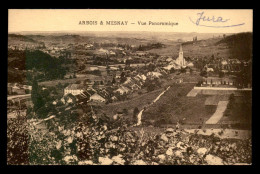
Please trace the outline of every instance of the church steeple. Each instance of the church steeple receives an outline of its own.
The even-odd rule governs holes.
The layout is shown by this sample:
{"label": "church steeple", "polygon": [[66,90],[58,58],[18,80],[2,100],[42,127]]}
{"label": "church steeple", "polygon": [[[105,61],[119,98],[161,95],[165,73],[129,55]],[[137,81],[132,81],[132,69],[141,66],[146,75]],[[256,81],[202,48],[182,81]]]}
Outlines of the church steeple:
{"label": "church steeple", "polygon": [[180,51],[178,52],[183,52],[182,47],[182,43],[180,46]]}
{"label": "church steeple", "polygon": [[182,45],[181,43],[180,47],[178,60],[178,64],[182,67],[185,66],[186,63],[185,62],[183,55]]}

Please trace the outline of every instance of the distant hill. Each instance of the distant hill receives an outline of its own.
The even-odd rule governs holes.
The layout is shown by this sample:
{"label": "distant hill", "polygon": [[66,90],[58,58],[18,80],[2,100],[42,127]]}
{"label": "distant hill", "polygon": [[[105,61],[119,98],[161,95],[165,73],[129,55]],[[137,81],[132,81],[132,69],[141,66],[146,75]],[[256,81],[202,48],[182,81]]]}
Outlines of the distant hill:
{"label": "distant hill", "polygon": [[216,45],[223,44],[227,44],[229,47],[230,52],[231,56],[237,58],[241,60],[250,60],[252,57],[252,33],[250,32],[246,32],[248,33],[240,33],[228,36],[216,43]]}
{"label": "distant hill", "polygon": [[35,43],[38,42],[33,39],[29,37],[23,35],[15,34],[8,34],[8,39],[9,43],[11,41],[15,41],[30,42]]}
{"label": "distant hill", "polygon": [[[177,42],[178,40],[189,41],[193,39],[193,37],[197,37],[198,39],[199,40],[212,38],[213,36],[218,37],[222,36],[225,33],[207,33],[185,32],[155,32],[141,31],[139,32],[133,31],[81,31],[63,31],[59,32],[24,32],[14,33],[17,34],[21,34],[27,36],[36,40],[40,39],[44,39],[45,38],[39,36],[46,36],[45,39],[51,38],[55,39],[56,38],[61,40],[62,39],[68,40],[70,39],[73,41],[72,39],[79,42],[82,40],[90,39],[90,41],[103,42],[106,40],[111,41],[119,41],[119,42],[124,39],[128,39],[128,40],[131,44],[135,44],[139,41],[146,42],[161,42],[165,44],[168,44],[172,42]],[[48,36],[52,36],[53,37],[48,37]],[[56,36],[60,36],[61,37],[56,37]],[[229,35],[231,34],[227,34],[225,35]]]}

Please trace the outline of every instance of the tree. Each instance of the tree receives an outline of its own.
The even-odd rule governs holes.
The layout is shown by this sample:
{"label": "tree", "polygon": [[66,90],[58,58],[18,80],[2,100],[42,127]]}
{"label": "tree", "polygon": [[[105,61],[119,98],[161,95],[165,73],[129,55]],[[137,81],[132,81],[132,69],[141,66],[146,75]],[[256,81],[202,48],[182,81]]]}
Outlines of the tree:
{"label": "tree", "polygon": [[204,71],[201,71],[200,75],[203,76],[207,76],[207,72],[203,70]]}
{"label": "tree", "polygon": [[115,84],[116,82],[115,78],[113,76],[112,84]]}
{"label": "tree", "polygon": [[191,67],[190,69],[190,74],[194,73],[193,72],[193,69]]}
{"label": "tree", "polygon": [[186,69],[185,68],[181,68],[180,72],[182,73],[186,73]]}
{"label": "tree", "polygon": [[26,115],[28,119],[32,118],[32,114],[31,113],[33,110],[33,108],[29,106],[28,106],[26,110]]}
{"label": "tree", "polygon": [[131,61],[130,60],[126,60],[125,65],[126,67],[130,67]]}
{"label": "tree", "polygon": [[31,96],[32,100],[34,107],[33,105],[33,110],[36,111],[43,106],[44,106],[44,102],[41,95],[40,95],[39,91],[38,82],[37,83],[36,79],[33,80],[32,88],[32,92]]}
{"label": "tree", "polygon": [[48,108],[43,106],[44,107],[40,107],[36,112],[38,118],[46,118],[48,116],[49,110]]}
{"label": "tree", "polygon": [[148,71],[155,71],[153,70],[157,67],[155,65],[150,63],[147,68],[148,68]]}
{"label": "tree", "polygon": [[28,94],[30,93],[30,90],[29,89],[25,89],[25,93]]}
{"label": "tree", "polygon": [[122,71],[123,69],[121,65],[118,66],[119,71]]}
{"label": "tree", "polygon": [[137,123],[137,116],[139,112],[139,109],[136,107],[135,106],[133,113],[133,119],[134,123]]}
{"label": "tree", "polygon": [[175,71],[176,70],[172,67],[170,70],[170,73],[174,73]]}
{"label": "tree", "polygon": [[126,81],[125,72],[123,72],[122,71],[121,76],[120,82],[123,83]]}
{"label": "tree", "polygon": [[94,70],[92,73],[95,75],[100,76],[101,75],[101,71],[99,70]]}
{"label": "tree", "polygon": [[61,83],[59,82],[57,85],[58,90],[59,89],[63,89],[63,87]]}
{"label": "tree", "polygon": [[220,71],[219,72],[219,78],[225,77],[224,76],[224,72]]}
{"label": "tree", "polygon": [[126,115],[128,115],[128,111],[125,107],[123,110],[123,113]]}

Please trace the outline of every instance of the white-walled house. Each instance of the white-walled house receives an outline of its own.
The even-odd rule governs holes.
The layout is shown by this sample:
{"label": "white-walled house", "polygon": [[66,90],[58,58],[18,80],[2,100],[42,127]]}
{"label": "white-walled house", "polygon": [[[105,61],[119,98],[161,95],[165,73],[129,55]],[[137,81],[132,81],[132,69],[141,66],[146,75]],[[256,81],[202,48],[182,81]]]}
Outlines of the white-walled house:
{"label": "white-walled house", "polygon": [[128,88],[124,86],[121,86],[116,90],[113,92],[119,92],[121,95],[125,93],[128,94],[131,90]]}
{"label": "white-walled house", "polygon": [[90,97],[90,101],[104,102],[106,101],[105,98],[104,98],[98,94],[96,93],[91,96]]}
{"label": "white-walled house", "polygon": [[84,92],[85,90],[85,89],[84,85],[80,84],[72,84],[70,85],[64,89],[64,96],[68,94],[77,95],[78,95]]}

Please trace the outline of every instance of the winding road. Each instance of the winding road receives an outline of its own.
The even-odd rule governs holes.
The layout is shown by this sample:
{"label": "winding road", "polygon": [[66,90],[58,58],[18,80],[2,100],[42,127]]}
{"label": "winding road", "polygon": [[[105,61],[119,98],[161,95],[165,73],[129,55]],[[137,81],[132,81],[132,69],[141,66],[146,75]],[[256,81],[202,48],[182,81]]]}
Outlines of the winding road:
{"label": "winding road", "polygon": [[[146,107],[146,109],[158,101],[163,94],[170,89],[170,85],[168,88],[158,95],[156,99],[154,100],[153,101],[153,102]],[[141,123],[142,116],[144,109],[143,109],[138,113],[137,117],[137,121],[136,126],[137,126],[141,125],[142,121]]]}

